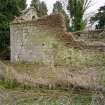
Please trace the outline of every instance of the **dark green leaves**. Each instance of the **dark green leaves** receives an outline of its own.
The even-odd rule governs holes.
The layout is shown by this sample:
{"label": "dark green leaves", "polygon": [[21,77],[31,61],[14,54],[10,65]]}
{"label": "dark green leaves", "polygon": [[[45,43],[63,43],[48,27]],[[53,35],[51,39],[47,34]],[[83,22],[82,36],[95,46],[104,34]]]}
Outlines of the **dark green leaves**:
{"label": "dark green leaves", "polygon": [[96,16],[91,17],[91,21],[90,19],[91,23],[93,23],[97,22],[96,27],[96,29],[101,29],[105,28],[105,6],[101,6],[103,7],[99,7],[101,8],[97,11],[99,12],[94,15]]}

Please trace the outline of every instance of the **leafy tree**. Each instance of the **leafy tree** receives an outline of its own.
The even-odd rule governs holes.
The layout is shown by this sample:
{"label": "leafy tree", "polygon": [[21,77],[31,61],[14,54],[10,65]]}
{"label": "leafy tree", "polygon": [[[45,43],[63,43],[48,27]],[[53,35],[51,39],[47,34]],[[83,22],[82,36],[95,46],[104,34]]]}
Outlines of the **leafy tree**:
{"label": "leafy tree", "polygon": [[41,17],[47,15],[48,9],[47,11],[47,7],[44,1],[43,0],[40,4],[39,9],[39,16]]}
{"label": "leafy tree", "polygon": [[70,16],[72,20],[72,27],[71,25],[72,31],[76,31],[81,30],[85,28],[85,21],[83,19],[84,14],[86,10],[90,7],[91,0],[68,0],[68,4],[67,8],[70,14]]}
{"label": "leafy tree", "polygon": [[39,10],[40,2],[39,0],[32,0],[31,2],[31,6],[35,8],[38,14]]}
{"label": "leafy tree", "polygon": [[56,1],[56,2],[53,6],[53,13],[62,13],[64,15],[65,19],[65,20],[66,25],[68,32],[70,28],[69,21],[70,23],[69,17],[64,10],[61,2],[60,1]]}
{"label": "leafy tree", "polygon": [[17,0],[18,5],[20,9],[20,11],[25,9],[27,7],[26,2],[26,0]]}
{"label": "leafy tree", "polygon": [[91,17],[91,21],[90,19],[91,23],[97,22],[96,27],[96,29],[101,29],[105,28],[105,6],[104,6],[100,7],[100,9],[98,10],[98,14],[97,12],[94,17]]}
{"label": "leafy tree", "polygon": [[56,2],[53,6],[53,13],[58,13],[63,11],[63,7],[61,2],[60,1],[56,1]]}
{"label": "leafy tree", "polygon": [[[16,0],[0,0],[0,12],[1,16],[5,17],[6,18],[8,22],[12,20],[13,20],[14,16],[15,15],[19,15],[19,11],[18,7],[17,2],[14,1]],[[4,21],[6,22],[5,19]]]}
{"label": "leafy tree", "polygon": [[48,9],[47,11],[47,7],[44,1],[40,2],[40,0],[32,0],[31,5],[31,6],[35,8],[38,16],[41,17],[47,15]]}
{"label": "leafy tree", "polygon": [[26,8],[26,0],[0,0],[0,12],[1,16],[3,16],[8,20],[4,22],[9,22],[13,20],[14,18],[14,16],[18,16],[20,14],[20,10],[22,10]]}
{"label": "leafy tree", "polygon": [[0,50],[7,49],[5,48],[9,47],[10,43],[9,45],[10,40],[9,23],[13,20],[15,16],[19,16],[20,12],[20,10],[24,9],[26,6],[25,0],[0,0]]}

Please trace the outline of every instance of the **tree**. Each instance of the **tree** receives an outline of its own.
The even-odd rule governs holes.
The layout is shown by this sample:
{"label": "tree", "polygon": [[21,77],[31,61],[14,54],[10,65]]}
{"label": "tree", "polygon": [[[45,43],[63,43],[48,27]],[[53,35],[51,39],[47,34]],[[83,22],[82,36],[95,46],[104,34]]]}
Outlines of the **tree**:
{"label": "tree", "polygon": [[60,1],[56,1],[56,2],[53,6],[53,13],[62,13],[64,15],[65,19],[65,20],[66,25],[68,32],[70,28],[69,21],[70,23],[69,17],[66,13],[64,9],[63,8],[62,3]]}
{"label": "tree", "polygon": [[39,12],[40,1],[38,0],[32,0],[31,2],[31,6],[35,8],[37,13]]}
{"label": "tree", "polygon": [[[13,20],[14,15],[19,15],[19,11],[18,7],[17,2],[14,1],[16,0],[0,0],[0,12],[1,16],[4,16],[8,21],[8,22],[12,20]],[[4,19],[4,21],[5,21],[5,20]]]}
{"label": "tree", "polygon": [[39,17],[41,17],[47,15],[48,10],[46,5],[44,1],[43,0],[40,4],[39,9]]}
{"label": "tree", "polygon": [[85,21],[83,19],[84,14],[86,10],[90,7],[91,0],[68,0],[68,4],[67,9],[69,11],[71,19],[72,19],[72,27],[71,25],[72,31],[76,31],[81,30],[85,28]]}
{"label": "tree", "polygon": [[25,3],[26,5],[25,0],[0,0],[0,50],[7,49],[5,48],[9,47],[10,43],[9,45],[10,40],[9,23],[13,20],[15,16],[19,16],[20,14],[20,10],[24,9],[25,7]]}
{"label": "tree", "polygon": [[32,0],[31,5],[31,6],[35,8],[38,16],[41,17],[47,15],[48,9],[47,11],[47,7],[44,1],[40,2],[39,0]]}
{"label": "tree", "polygon": [[17,0],[18,5],[20,9],[20,11],[25,9],[27,7],[26,2],[26,0]]}
{"label": "tree", "polygon": [[4,15],[6,19],[7,17],[8,22],[12,21],[14,18],[14,16],[18,16],[20,13],[20,11],[26,8],[26,0],[0,0],[0,13],[3,17]]}
{"label": "tree", "polygon": [[56,1],[56,2],[53,6],[53,13],[58,13],[63,11],[63,7],[61,2],[60,1]]}
{"label": "tree", "polygon": [[90,19],[91,23],[96,23],[94,22],[98,23],[96,25],[96,29],[101,29],[105,28],[105,6],[101,6],[103,7],[99,7],[101,8],[97,11],[99,12],[94,15],[96,16],[91,17],[91,21]]}

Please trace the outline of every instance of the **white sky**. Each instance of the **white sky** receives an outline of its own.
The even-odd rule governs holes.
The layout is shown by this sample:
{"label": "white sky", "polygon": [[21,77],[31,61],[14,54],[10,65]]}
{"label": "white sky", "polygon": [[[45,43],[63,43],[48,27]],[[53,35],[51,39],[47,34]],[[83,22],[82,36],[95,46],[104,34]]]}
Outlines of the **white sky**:
{"label": "white sky", "polygon": [[[91,7],[87,12],[88,15],[88,13],[92,13],[96,11],[97,11],[97,10],[100,6],[105,5],[105,0],[91,0],[93,1]],[[40,1],[45,1],[47,5],[49,12],[47,13],[51,13],[53,6],[53,4],[58,0],[42,0]],[[28,6],[31,2],[31,0],[27,0],[27,1]]]}

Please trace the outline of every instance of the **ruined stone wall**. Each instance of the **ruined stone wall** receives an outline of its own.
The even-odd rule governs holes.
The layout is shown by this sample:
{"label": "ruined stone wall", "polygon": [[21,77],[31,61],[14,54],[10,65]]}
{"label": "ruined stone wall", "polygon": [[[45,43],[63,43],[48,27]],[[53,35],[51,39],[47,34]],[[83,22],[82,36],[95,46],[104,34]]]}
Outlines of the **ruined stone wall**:
{"label": "ruined stone wall", "polygon": [[[96,45],[92,44],[85,43],[84,41],[79,41],[74,38],[72,34],[67,32],[66,29],[63,16],[59,14],[55,14],[57,15],[52,15],[41,18],[35,21],[25,21],[21,20],[15,21],[12,22],[10,27],[11,35],[11,62],[24,62],[43,63],[48,65],[52,65],[61,64],[59,65],[65,64],[69,64],[72,62],[78,61],[79,60],[81,63],[80,59],[86,58],[87,61],[87,55],[83,57],[79,50],[75,50],[78,49],[98,49],[102,48],[102,50],[105,49],[105,45],[101,44]],[[89,59],[93,58],[90,56],[90,57],[88,55]],[[74,53],[75,52],[77,53]],[[77,59],[78,57],[78,60]],[[75,59],[77,60],[74,60]],[[84,63],[84,60],[83,61]]]}
{"label": "ruined stone wall", "polygon": [[75,32],[73,33],[76,38],[78,39],[82,39],[89,40],[87,39],[92,40],[98,40],[105,39],[105,30],[103,29],[100,29],[98,30],[85,31],[81,31]]}
{"label": "ruined stone wall", "polygon": [[29,21],[34,20],[38,19],[37,13],[35,9],[31,7],[27,9],[23,11],[23,12],[20,17],[25,20],[29,20],[27,21],[31,20]]}
{"label": "ruined stone wall", "polygon": [[[43,63],[47,64],[51,64],[53,63],[54,55],[56,54],[56,50],[54,50],[58,47],[61,47],[63,43],[63,42],[60,41],[66,38],[64,38],[64,33],[66,30],[63,18],[61,15],[52,15],[36,20],[38,21],[17,22],[13,22],[10,27],[11,35],[11,60],[12,62],[23,61]],[[62,44],[60,44],[61,42]],[[58,46],[59,45],[61,46]]]}

